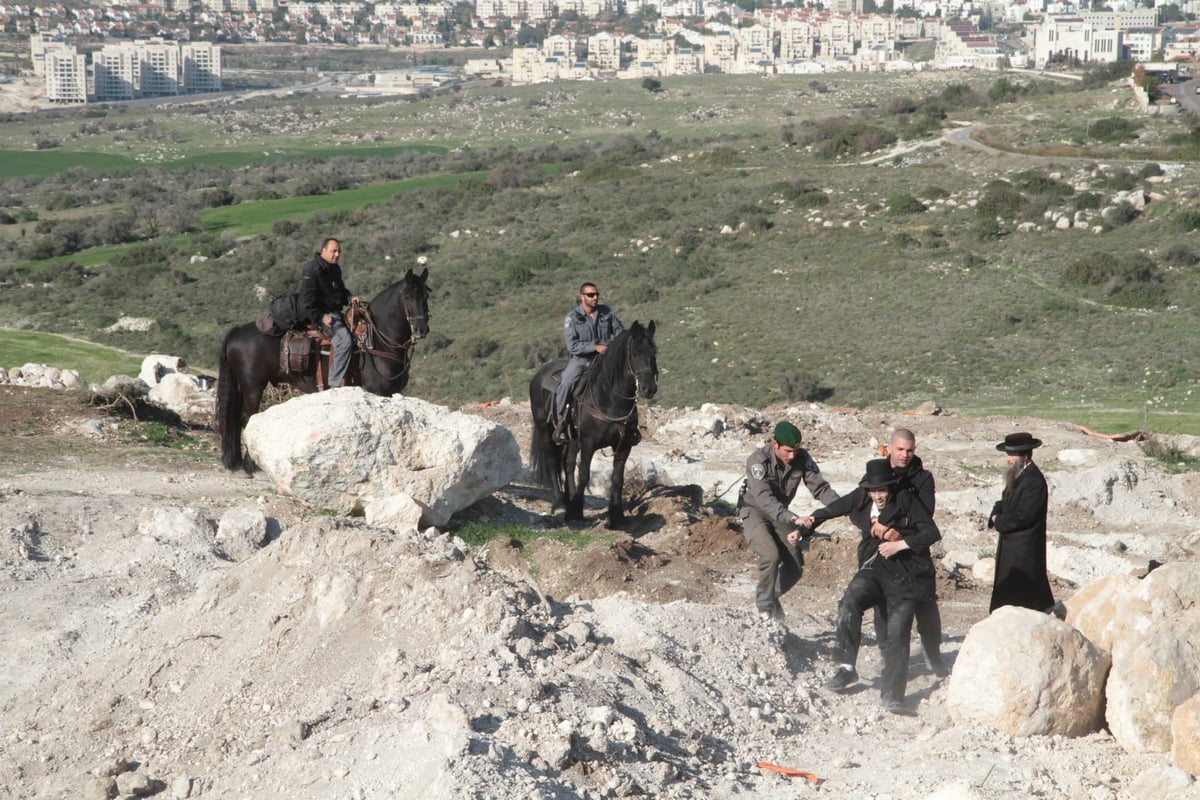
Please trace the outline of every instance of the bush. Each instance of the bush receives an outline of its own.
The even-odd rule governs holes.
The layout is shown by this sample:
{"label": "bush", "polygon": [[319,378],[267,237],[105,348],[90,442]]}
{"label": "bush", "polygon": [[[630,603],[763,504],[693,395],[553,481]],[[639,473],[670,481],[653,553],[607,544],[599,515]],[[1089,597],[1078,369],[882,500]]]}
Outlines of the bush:
{"label": "bush", "polygon": [[1139,177],[1144,179],[1152,177],[1158,177],[1165,174],[1161,166],[1158,163],[1152,162],[1145,165],[1138,173]]}
{"label": "bush", "polygon": [[927,208],[923,203],[911,195],[906,193],[901,193],[890,196],[886,202],[888,212],[892,214],[899,215],[921,213],[925,212]]}
{"label": "bush", "polygon": [[1070,284],[1085,286],[1103,285],[1116,275],[1119,267],[1116,257],[1109,253],[1103,252],[1083,257],[1069,265],[1063,274],[1063,280]]}
{"label": "bush", "polygon": [[1173,217],[1173,224],[1180,230],[1184,232],[1189,232],[1200,228],[1200,209],[1186,209],[1181,211]]}
{"label": "bush", "polygon": [[827,399],[832,395],[832,391],[821,386],[819,378],[810,372],[802,371],[797,371],[784,376],[781,381],[780,390],[786,399],[793,402],[802,401],[819,401]]}
{"label": "bush", "polygon": [[653,78],[648,77],[643,79],[641,86],[645,90],[652,93],[657,93],[662,91],[662,87],[661,82]]}
{"label": "bush", "polygon": [[1118,143],[1133,140],[1141,123],[1122,117],[1110,117],[1091,122],[1087,127],[1086,131],[1090,138],[1107,143]]}
{"label": "bush", "polygon": [[1017,174],[1014,178],[1013,183],[1019,190],[1033,194],[1050,196],[1054,198],[1068,197],[1074,194],[1074,187],[1045,175],[1036,170],[1029,170]]}
{"label": "bush", "polygon": [[1102,207],[1104,198],[1101,194],[1093,192],[1082,192],[1075,196],[1074,203],[1075,210],[1095,210]]}
{"label": "bush", "polygon": [[1139,210],[1126,200],[1106,211],[1103,216],[1105,222],[1112,227],[1119,227],[1129,224],[1135,220],[1140,214]]}
{"label": "bush", "polygon": [[1182,267],[1193,266],[1200,262],[1200,257],[1186,245],[1180,243],[1176,243],[1167,248],[1162,255],[1163,262],[1173,266]]}
{"label": "bush", "polygon": [[1025,204],[1025,197],[1014,187],[1006,181],[995,181],[986,186],[976,206],[976,213],[982,217],[1016,217]]}

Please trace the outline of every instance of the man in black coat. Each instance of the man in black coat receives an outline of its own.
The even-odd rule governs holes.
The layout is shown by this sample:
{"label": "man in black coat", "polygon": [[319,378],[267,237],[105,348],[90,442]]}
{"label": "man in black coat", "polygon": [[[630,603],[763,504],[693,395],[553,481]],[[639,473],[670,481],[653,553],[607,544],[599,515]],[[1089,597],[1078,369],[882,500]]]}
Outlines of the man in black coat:
{"label": "man in black coat", "polygon": [[990,612],[1006,604],[1061,615],[1060,607],[1055,603],[1046,572],[1048,488],[1045,478],[1032,459],[1033,450],[1043,443],[1026,432],[1011,433],[995,448],[1007,454],[1006,484],[1000,501],[995,504],[989,517],[988,527],[993,528],[999,533],[994,581]]}
{"label": "man in black coat", "polygon": [[[897,491],[911,494],[915,502],[921,504],[930,517],[935,516],[935,478],[923,465],[921,458],[916,455],[916,436],[910,429],[898,428],[891,435],[888,446],[888,460],[897,479]],[[935,592],[930,598],[916,601],[915,606],[916,625],[927,665],[939,677],[947,676],[949,670],[941,654],[942,625]],[[886,649],[886,607],[880,606],[875,609],[876,640],[881,651]],[[877,521],[872,534],[880,539],[895,538]]]}
{"label": "man in black coat", "polygon": [[[909,644],[916,602],[933,597],[936,572],[928,549],[941,538],[940,532],[927,511],[911,492],[897,490],[897,480],[888,459],[874,459],[867,463],[865,474],[855,491],[813,514],[814,525],[833,517],[847,515],[861,534],[858,550],[860,567],[850,582],[838,606],[837,627],[836,672],[826,685],[837,691],[844,690],[858,679],[856,661],[861,642],[862,616],[867,609],[887,605],[887,631],[883,673],[881,677],[881,702],[886,711],[905,714],[904,698],[907,680]],[[898,534],[893,538],[881,539],[871,532],[877,522]]]}
{"label": "man in black coat", "polygon": [[340,387],[343,383],[353,349],[353,338],[344,321],[341,309],[355,299],[345,287],[339,262],[340,254],[340,242],[335,238],[328,238],[324,242],[321,250],[304,268],[300,284],[298,304],[299,321],[320,326],[330,338],[332,347],[332,361],[330,365],[327,385],[331,388]]}

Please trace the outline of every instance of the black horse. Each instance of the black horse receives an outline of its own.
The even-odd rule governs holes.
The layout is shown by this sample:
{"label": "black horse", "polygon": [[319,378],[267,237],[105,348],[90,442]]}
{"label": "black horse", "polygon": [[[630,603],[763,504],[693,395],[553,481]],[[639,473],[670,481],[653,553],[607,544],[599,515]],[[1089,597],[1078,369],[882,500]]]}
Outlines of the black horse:
{"label": "black horse", "polygon": [[[222,464],[231,471],[243,466],[242,431],[247,419],[259,410],[263,392],[268,384],[289,384],[300,392],[309,393],[317,390],[317,357],[310,358],[308,369],[301,373],[284,372],[280,362],[281,337],[262,334],[253,322],[232,328],[225,337],[220,351],[216,422],[222,442]],[[366,306],[368,337],[365,350],[357,350],[350,371],[362,388],[374,394],[390,396],[403,391],[408,381],[413,343],[428,334],[428,303],[427,268],[418,277],[410,268],[401,280],[385,289]]]}
{"label": "black horse", "polygon": [[[550,418],[558,375],[566,362],[558,361],[547,363],[535,375],[530,384],[530,403],[533,426],[531,453],[532,468],[543,484],[555,491],[565,510],[567,521],[583,521],[584,496],[590,477],[590,464],[595,451],[606,446],[613,449],[613,470],[608,499],[608,525],[612,527],[624,524],[623,489],[625,464],[632,448],[640,438],[638,432],[637,395],[650,399],[657,391],[656,345],[653,339],[655,324],[652,320],[646,327],[637,322],[612,340],[605,354],[597,357],[582,379],[575,399],[578,436],[565,445],[555,444]],[[575,473],[578,458],[578,478]]]}

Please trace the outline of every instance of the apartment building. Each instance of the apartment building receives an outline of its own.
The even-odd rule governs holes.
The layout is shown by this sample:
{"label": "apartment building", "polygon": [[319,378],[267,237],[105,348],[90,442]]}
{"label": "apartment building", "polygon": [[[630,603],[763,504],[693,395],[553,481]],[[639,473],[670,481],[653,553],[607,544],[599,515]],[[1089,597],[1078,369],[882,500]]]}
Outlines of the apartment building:
{"label": "apartment building", "polygon": [[112,101],[133,100],[137,94],[139,64],[134,48],[129,45],[107,45],[92,55],[92,60],[94,80],[92,93],[95,99],[103,101]]}
{"label": "apartment building", "polygon": [[1097,25],[1111,25],[1114,21],[1114,14],[1089,14],[1093,21],[1089,22],[1081,15],[1047,15],[1035,30],[1034,61],[1036,67],[1043,69],[1052,56],[1063,56],[1085,62],[1094,61],[1105,63],[1119,60],[1123,51],[1123,31],[1108,27],[1097,27]]}
{"label": "apartment building", "polygon": [[621,66],[621,39],[608,32],[604,32],[589,37],[587,41],[587,60],[597,69],[603,71],[618,71]]}
{"label": "apartment building", "polygon": [[182,90],[186,93],[214,92],[222,90],[221,48],[209,42],[190,42],[180,45],[180,52],[182,63]]}
{"label": "apartment building", "polygon": [[66,104],[85,103],[87,99],[87,70],[85,56],[76,52],[74,46],[55,46],[44,49],[44,72],[46,84],[46,98],[52,102]]}

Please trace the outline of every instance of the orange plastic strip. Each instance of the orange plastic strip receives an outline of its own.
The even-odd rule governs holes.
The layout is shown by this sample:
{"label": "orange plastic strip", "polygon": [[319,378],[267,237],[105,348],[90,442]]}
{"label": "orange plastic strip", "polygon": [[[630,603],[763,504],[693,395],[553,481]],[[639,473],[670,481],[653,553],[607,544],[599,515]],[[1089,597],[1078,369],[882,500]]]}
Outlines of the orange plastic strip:
{"label": "orange plastic strip", "polygon": [[787,777],[801,777],[807,779],[811,784],[815,785],[819,784],[820,780],[815,774],[797,769],[786,767],[763,761],[756,763],[760,769],[776,772]]}

